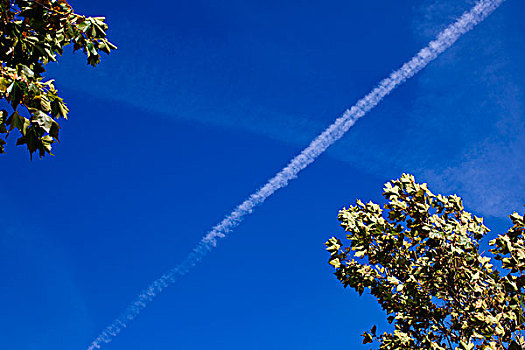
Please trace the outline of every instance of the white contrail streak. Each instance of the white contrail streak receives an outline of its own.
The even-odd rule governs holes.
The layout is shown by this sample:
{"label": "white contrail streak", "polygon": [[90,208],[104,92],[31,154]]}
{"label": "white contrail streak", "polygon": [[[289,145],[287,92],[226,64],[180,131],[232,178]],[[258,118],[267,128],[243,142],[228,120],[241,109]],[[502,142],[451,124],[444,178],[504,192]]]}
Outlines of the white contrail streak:
{"label": "white contrail streak", "polygon": [[466,12],[454,23],[449,26],[415,56],[387,78],[380,82],[378,86],[348,110],[321,134],[314,139],[300,154],[291,160],[289,164],[273,177],[263,186],[237,207],[207,234],[205,235],[183,262],[159,278],[137,296],[136,300],[131,303],[124,312],[91,343],[87,350],[99,349],[103,343],[108,343],[126,327],[128,322],[134,319],[147,305],[154,298],[164,289],[184,275],[199,262],[215,247],[218,238],[223,238],[242,221],[244,217],[252,212],[256,206],[262,203],[277,190],[286,186],[289,181],[297,177],[298,173],[309,165],[331,145],[341,138],[355,123],[359,119],[372,109],[387,95],[400,85],[424,68],[458,40],[461,36],[472,29],[487,17],[506,0],[480,0],[470,11]]}

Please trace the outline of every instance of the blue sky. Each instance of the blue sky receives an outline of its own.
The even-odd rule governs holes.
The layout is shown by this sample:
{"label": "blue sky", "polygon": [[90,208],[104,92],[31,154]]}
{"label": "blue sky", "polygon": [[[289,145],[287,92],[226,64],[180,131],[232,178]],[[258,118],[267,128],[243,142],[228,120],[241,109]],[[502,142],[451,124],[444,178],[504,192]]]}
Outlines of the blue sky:
{"label": "blue sky", "polygon": [[[210,1],[141,3],[133,1],[70,1],[79,12],[108,17],[110,39],[120,47],[95,70],[85,65],[82,56],[67,54],[48,70],[72,112],[52,157],[30,163],[24,150],[10,147],[4,161],[0,242],[1,301],[0,344],[7,349],[83,349],[151,281],[180,262],[201,236],[298,153],[311,139],[380,80],[411,57],[439,31],[472,5],[473,1],[382,1],[344,2]],[[382,312],[371,298],[343,290],[332,275],[322,243],[333,234],[340,234],[336,211],[358,198],[379,201],[383,182],[409,171],[436,192],[461,194],[468,209],[485,217],[495,234],[508,226],[507,214],[525,204],[525,118],[523,109],[525,82],[525,24],[521,19],[525,4],[517,0],[508,0],[498,11],[407,84],[398,89],[289,186],[268,200],[190,274],[160,295],[107,349],[317,349],[337,346],[362,349],[360,333],[376,322],[382,329]]]}

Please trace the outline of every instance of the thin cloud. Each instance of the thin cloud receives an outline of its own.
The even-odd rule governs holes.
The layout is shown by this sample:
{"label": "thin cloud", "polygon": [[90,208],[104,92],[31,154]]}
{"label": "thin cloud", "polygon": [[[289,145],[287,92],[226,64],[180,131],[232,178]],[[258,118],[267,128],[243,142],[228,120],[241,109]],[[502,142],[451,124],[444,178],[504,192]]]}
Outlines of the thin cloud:
{"label": "thin cloud", "polygon": [[[417,131],[424,135],[434,132],[433,141],[421,140],[414,142],[420,145],[420,151],[412,154],[413,158],[404,160],[406,166],[433,184],[439,191],[460,193],[469,208],[485,216],[503,217],[516,210],[520,210],[525,202],[525,116],[523,103],[525,96],[519,87],[525,80],[525,73],[522,67],[523,55],[515,47],[523,47],[523,39],[502,19],[492,23],[491,29],[478,34],[476,42],[467,46],[457,46],[447,54],[447,59],[438,61],[434,68],[425,72],[418,81],[418,95],[410,116],[413,134],[417,137]],[[440,21],[454,13],[462,6],[467,6],[466,2],[454,3],[431,0],[423,2],[417,10],[428,22],[417,20],[414,24],[414,30],[422,41],[440,29]],[[437,156],[432,149],[440,148],[445,152]],[[448,77],[445,81],[436,79],[444,75]]]}
{"label": "thin cloud", "polygon": [[466,12],[455,22],[438,34],[437,39],[432,41],[408,62],[385,79],[367,95],[360,100],[310,143],[299,155],[292,159],[288,165],[279,172],[263,186],[238,206],[208,233],[201,240],[183,262],[156,280],[138,295],[135,301],[130,304],[123,314],[105,329],[89,346],[88,350],[99,349],[103,343],[108,343],[124,329],[131,320],[138,316],[157,295],[179,278],[185,275],[209,253],[216,246],[218,238],[223,238],[237,226],[248,215],[252,213],[257,206],[261,204],[278,190],[288,185],[290,181],[296,178],[300,172],[311,164],[334,143],[340,139],[357,121],[375,107],[389,94],[395,89],[420,71],[456,42],[461,36],[472,29],[481,22],[502,4],[504,0],[480,0],[470,11]]}

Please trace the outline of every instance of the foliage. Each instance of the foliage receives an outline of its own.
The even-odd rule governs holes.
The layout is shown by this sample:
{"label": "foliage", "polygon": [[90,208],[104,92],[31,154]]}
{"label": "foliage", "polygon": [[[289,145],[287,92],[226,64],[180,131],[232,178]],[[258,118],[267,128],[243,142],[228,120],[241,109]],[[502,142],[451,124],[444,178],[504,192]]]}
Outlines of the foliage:
{"label": "foliage", "polygon": [[514,226],[490,242],[493,259],[501,261],[498,268],[491,264],[491,258],[481,255],[478,242],[490,231],[483,223],[483,219],[472,215],[464,210],[461,199],[455,195],[448,196],[436,195],[429,191],[426,184],[418,184],[412,175],[403,174],[402,178],[386,183],[383,194],[387,201],[383,209],[377,204],[357,201],[356,205],[340,210],[338,218],[347,233],[347,247],[338,239],[333,237],[325,244],[330,254],[329,262],[335,269],[335,275],[344,286],[352,288],[361,294],[366,289],[375,297],[387,314],[387,321],[393,325],[393,332],[378,333],[376,326],[363,334],[363,344],[377,342],[380,349],[469,349],[525,349],[525,343],[522,333],[525,328],[524,308],[525,268],[525,218],[514,212],[510,217]]}
{"label": "foliage", "polygon": [[[75,13],[70,5],[64,0],[0,0],[0,100],[5,99],[12,107],[11,113],[4,109],[0,111],[0,153],[5,153],[4,149],[6,142],[2,137],[6,138],[15,128],[22,135],[17,141],[17,145],[26,145],[30,155],[38,151],[40,158],[51,153],[52,144],[58,141],[60,127],[58,123],[59,118],[66,118],[69,110],[55,88],[52,80],[44,81],[42,75],[45,71],[45,65],[56,60],[57,54],[62,55],[64,46],[73,43],[73,51],[82,50],[87,57],[87,63],[95,67],[100,61],[100,52],[108,53],[117,48],[106,39],[107,26],[104,22],[104,17],[86,17]],[[23,112],[18,108],[23,106]]]}

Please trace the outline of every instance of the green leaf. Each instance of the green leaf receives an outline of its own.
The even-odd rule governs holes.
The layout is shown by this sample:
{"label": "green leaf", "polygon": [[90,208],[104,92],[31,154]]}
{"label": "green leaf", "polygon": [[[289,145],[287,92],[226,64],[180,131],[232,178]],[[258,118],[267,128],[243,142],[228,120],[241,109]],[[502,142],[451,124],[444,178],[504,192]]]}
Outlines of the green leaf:
{"label": "green leaf", "polygon": [[368,333],[365,332],[361,335],[363,336],[363,340],[362,342],[363,344],[372,343],[373,341],[373,340],[372,336]]}
{"label": "green leaf", "polygon": [[361,295],[367,288],[387,314],[387,321],[395,326],[392,333],[385,332],[377,338],[375,325],[369,333],[363,333],[365,344],[375,339],[382,344],[378,348],[387,350],[426,349],[442,350],[451,349],[473,350],[477,346],[484,349],[494,349],[500,341],[518,350],[516,341],[510,344],[512,332],[519,330],[525,322],[524,314],[525,306],[525,225],[522,216],[516,213],[510,216],[514,226],[491,241],[493,256],[503,263],[494,265],[490,257],[479,250],[481,240],[490,230],[483,225],[483,219],[466,212],[461,197],[434,195],[425,184],[417,184],[413,176],[404,173],[402,178],[388,182],[384,188],[385,203],[382,210],[378,204],[356,200],[357,205],[342,209],[337,215],[346,236],[346,243],[332,237],[327,243],[330,253],[329,261],[335,270],[335,275],[344,287],[350,287]]}
{"label": "green leaf", "polygon": [[[1,1],[0,21],[2,29],[0,46],[3,51],[0,69],[0,97],[10,104],[15,113],[9,117],[2,111],[3,121],[0,121],[0,133],[9,134],[15,127],[23,135],[16,143],[26,145],[31,156],[37,150],[41,157],[50,153],[51,145],[58,137],[60,126],[53,118],[67,118],[69,110],[62,100],[51,82],[42,82],[42,76],[46,71],[46,63],[57,60],[57,54],[61,55],[65,46],[73,42],[75,51],[81,49],[87,57],[88,63],[94,66],[100,63],[100,51],[108,53],[117,47],[106,40],[106,31],[108,27],[103,17],[86,17],[76,14],[65,0],[18,0],[16,1]],[[16,111],[21,105],[31,113],[31,120],[21,116]],[[0,152],[4,151],[2,142]]]}
{"label": "green leaf", "polygon": [[39,110],[37,110],[33,112],[33,117],[32,115],[31,121],[37,125],[47,133],[50,131],[52,123],[54,122],[52,118],[50,117],[45,113]]}
{"label": "green leaf", "polygon": [[460,349],[465,350],[471,350],[473,349],[475,344],[469,342],[467,343],[463,342],[465,341],[460,341]]}
{"label": "green leaf", "polygon": [[6,124],[8,113],[6,110],[0,110],[0,133],[6,133],[8,132],[6,126]]}
{"label": "green leaf", "polygon": [[23,136],[25,136],[30,125],[30,120],[22,116],[16,111],[11,114],[6,123],[11,126],[10,127],[8,131],[10,133],[14,128],[18,129]]}
{"label": "green leaf", "polygon": [[523,348],[514,340],[512,340],[509,345],[508,350],[522,350]]}

